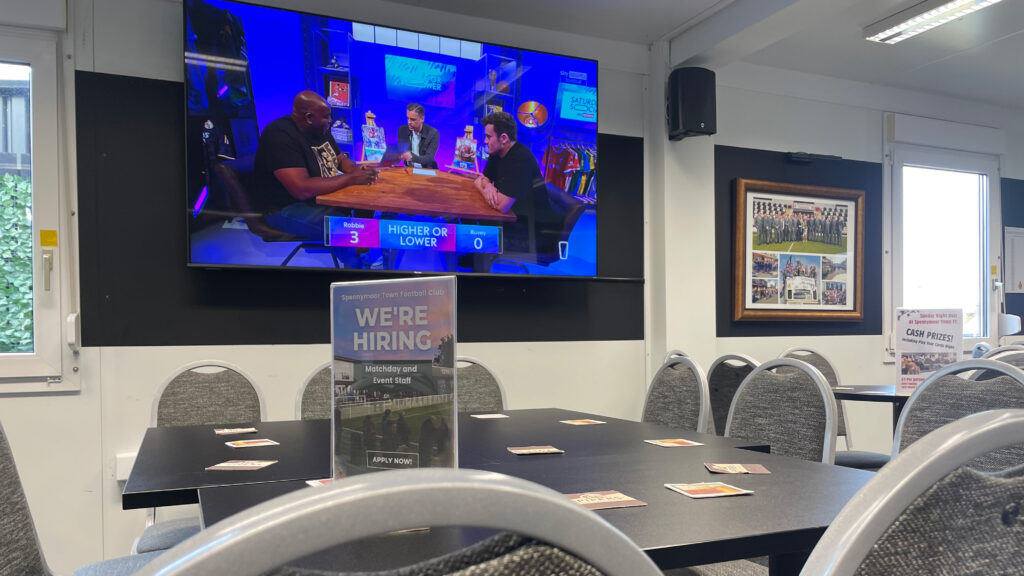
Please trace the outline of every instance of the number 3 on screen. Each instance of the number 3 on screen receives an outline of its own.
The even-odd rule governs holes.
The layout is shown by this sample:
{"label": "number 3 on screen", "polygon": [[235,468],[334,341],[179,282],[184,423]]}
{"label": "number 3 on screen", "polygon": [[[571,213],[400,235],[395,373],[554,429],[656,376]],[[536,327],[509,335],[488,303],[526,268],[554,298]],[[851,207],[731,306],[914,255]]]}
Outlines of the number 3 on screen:
{"label": "number 3 on screen", "polygon": [[359,242],[359,235],[358,231],[350,231],[350,243],[353,244],[358,244]]}

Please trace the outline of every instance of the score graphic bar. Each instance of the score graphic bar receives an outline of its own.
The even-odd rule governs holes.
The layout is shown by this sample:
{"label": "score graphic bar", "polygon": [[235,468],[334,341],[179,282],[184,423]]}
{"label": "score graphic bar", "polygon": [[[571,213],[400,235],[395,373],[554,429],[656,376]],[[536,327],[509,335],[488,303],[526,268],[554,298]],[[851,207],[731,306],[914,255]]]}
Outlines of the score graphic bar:
{"label": "score graphic bar", "polygon": [[327,244],[331,246],[412,250],[423,250],[468,253],[502,253],[502,228],[495,226],[470,225],[396,220],[382,220],[340,217],[327,217]]}

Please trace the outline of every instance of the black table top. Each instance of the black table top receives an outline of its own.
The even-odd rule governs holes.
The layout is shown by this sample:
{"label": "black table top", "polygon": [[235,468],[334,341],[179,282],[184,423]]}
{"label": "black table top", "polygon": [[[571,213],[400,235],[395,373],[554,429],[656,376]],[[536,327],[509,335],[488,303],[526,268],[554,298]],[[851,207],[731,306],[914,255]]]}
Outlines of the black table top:
{"label": "black table top", "polygon": [[[720,447],[741,448],[768,452],[768,446],[764,444],[675,429],[660,425],[619,419],[561,409],[549,408],[505,411],[509,418],[483,420],[471,417],[473,413],[459,414],[459,467],[475,467],[479,464],[521,461],[522,457],[506,451],[511,446],[552,445],[563,450],[573,458],[631,453],[645,446],[660,448],[643,442],[649,439],[683,438]],[[589,419],[600,420],[606,424],[580,426],[563,424],[562,420]]]}
{"label": "black table top", "polygon": [[[872,473],[771,455],[740,447],[764,448],[755,444],[652,425],[554,409],[509,411],[510,418],[481,420],[459,415],[460,467],[499,472],[537,482],[563,493],[616,490],[648,503],[646,507],[606,510],[597,512],[638,544],[663,568],[707,563],[754,556],[809,552],[844,504],[870,478]],[[207,525],[270,498],[304,487],[304,481],[277,484],[201,489],[200,496],[203,519]],[[411,562],[461,547],[480,538],[481,531],[445,531],[408,538]],[[754,495],[695,500],[666,489],[663,484],[691,482],[720,481],[755,491]],[[773,473],[769,475],[712,475],[702,463],[762,463]],[[561,455],[517,456],[507,452],[506,446],[550,444],[567,451]],[[345,553],[321,554],[305,563],[308,567],[329,568],[335,558],[345,557],[346,569],[354,569],[351,547]],[[642,440],[678,437],[706,443],[703,447],[665,448],[647,444]],[[557,421],[587,417],[603,420],[607,424],[572,427]],[[360,570],[387,569],[369,555],[368,565],[355,564]]]}
{"label": "black table top", "polygon": [[905,401],[908,396],[896,394],[896,385],[873,385],[871,386],[846,386],[832,388],[835,398],[842,400],[876,402],[894,402]]}
{"label": "black table top", "polygon": [[[147,430],[122,494],[122,509],[129,509],[198,503],[198,489],[202,487],[324,478],[331,476],[330,420],[263,422],[255,424],[258,433],[227,436],[217,436],[213,429],[227,426],[190,426],[151,428]],[[258,470],[246,471],[206,471],[208,467],[229,460],[278,460],[276,464]],[[280,443],[276,446],[232,448],[225,445],[226,441],[267,438]]]}

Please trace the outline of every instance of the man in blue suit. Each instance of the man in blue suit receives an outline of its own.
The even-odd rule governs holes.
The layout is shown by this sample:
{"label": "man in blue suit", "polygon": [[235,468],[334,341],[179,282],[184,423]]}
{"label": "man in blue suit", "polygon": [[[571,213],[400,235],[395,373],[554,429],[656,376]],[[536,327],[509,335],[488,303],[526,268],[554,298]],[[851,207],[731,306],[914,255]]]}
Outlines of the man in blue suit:
{"label": "man in blue suit", "polygon": [[434,157],[439,145],[439,131],[424,123],[425,111],[424,107],[417,103],[409,103],[407,107],[407,124],[400,127],[398,131],[398,143],[409,143],[409,150],[403,153],[402,158],[407,165],[417,165],[423,168],[437,169],[438,165]]}

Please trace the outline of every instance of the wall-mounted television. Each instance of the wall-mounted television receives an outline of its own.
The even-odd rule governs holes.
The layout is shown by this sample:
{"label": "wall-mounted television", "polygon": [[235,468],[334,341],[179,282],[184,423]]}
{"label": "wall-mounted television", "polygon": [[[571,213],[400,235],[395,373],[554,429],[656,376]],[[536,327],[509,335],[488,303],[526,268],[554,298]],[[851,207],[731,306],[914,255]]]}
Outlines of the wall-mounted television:
{"label": "wall-mounted television", "polygon": [[224,0],[184,0],[188,253],[190,266],[353,269],[364,271],[572,276],[597,277],[597,105],[598,65],[595,61]]}

